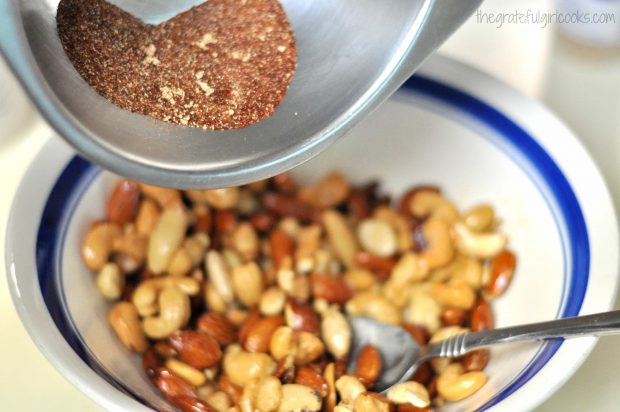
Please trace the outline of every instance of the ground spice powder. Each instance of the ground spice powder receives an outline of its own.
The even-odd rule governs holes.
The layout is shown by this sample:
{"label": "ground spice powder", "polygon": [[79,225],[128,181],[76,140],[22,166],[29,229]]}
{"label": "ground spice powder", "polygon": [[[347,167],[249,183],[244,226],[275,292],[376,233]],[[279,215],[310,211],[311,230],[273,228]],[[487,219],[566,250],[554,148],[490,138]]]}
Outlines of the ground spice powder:
{"label": "ground spice powder", "polygon": [[121,108],[175,124],[221,130],[245,127],[271,115],[283,98],[295,72],[296,54],[294,34],[283,9],[277,0],[210,0],[159,25],[148,25],[104,0],[61,0],[58,7],[57,26],[60,39],[67,55],[81,76],[100,94]]}

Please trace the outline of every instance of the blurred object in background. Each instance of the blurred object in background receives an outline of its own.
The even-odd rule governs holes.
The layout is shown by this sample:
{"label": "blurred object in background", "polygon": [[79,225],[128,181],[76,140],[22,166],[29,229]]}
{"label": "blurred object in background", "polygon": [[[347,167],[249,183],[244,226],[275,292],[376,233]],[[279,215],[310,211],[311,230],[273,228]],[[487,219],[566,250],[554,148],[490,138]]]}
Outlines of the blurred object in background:
{"label": "blurred object in background", "polygon": [[616,208],[620,210],[620,130],[620,0],[557,0],[559,13],[585,15],[589,12],[589,18],[606,18],[608,23],[583,22],[573,24],[557,22],[554,26],[557,34],[553,37],[543,81],[542,100],[566,122],[578,135],[602,170],[616,204]]}
{"label": "blurred object in background", "polygon": [[21,87],[0,55],[0,151],[5,143],[20,134],[34,122],[36,116],[34,110]]}
{"label": "blurred object in background", "polygon": [[616,48],[620,49],[620,0],[557,0],[558,10],[559,13],[558,18],[567,19],[571,19],[566,22],[557,21],[558,32],[572,40],[587,46],[604,49],[611,48]]}

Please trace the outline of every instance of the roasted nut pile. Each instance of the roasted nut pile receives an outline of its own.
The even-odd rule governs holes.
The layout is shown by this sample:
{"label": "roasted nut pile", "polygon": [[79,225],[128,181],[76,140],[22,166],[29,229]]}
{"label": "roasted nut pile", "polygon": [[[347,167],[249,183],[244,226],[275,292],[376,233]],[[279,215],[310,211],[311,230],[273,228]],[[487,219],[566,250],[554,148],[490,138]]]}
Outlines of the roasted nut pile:
{"label": "roasted nut pile", "polygon": [[359,353],[355,370],[346,370],[352,335],[346,315],[363,316],[403,327],[421,344],[436,342],[469,330],[478,331],[494,327],[489,302],[503,293],[509,285],[516,263],[515,255],[506,249],[507,237],[497,231],[498,221],[492,208],[484,204],[461,214],[436,187],[415,187],[395,202],[380,194],[377,183],[354,187],[340,174],[334,172],[315,183],[300,188],[289,174],[237,188],[183,191],[155,187],[124,180],[117,184],[108,202],[106,219],[92,225],[82,244],[82,258],[89,269],[96,273],[96,286],[103,296],[115,302],[107,319],[126,348],[142,354],[144,371],[169,402],[183,411],[254,412],[325,411],[348,412],[424,411],[470,396],[486,383],[485,367],[490,356],[487,350],[477,350],[458,360],[436,359],[420,368],[408,382],[394,386],[385,397],[373,391],[373,384],[381,374],[382,358],[376,347],[367,346]]}

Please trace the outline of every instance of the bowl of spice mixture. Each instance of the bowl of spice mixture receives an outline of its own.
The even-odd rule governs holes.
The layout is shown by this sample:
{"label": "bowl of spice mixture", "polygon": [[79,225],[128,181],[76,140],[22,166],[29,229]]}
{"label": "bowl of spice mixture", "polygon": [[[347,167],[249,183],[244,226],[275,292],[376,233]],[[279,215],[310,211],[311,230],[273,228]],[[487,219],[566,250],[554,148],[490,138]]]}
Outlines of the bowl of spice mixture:
{"label": "bowl of spice mixture", "polygon": [[40,111],[61,136],[88,159],[119,174],[148,183],[174,187],[199,188],[237,185],[272,176],[310,159],[339,138],[363,116],[393,93],[432,51],[475,9],[480,0],[459,1],[458,10],[446,0],[370,1],[221,0],[191,1],[194,6],[162,21],[142,20],[139,10],[167,3],[96,0],[27,1],[1,0],[5,12],[0,17],[0,49]]}
{"label": "bowl of spice mixture", "polygon": [[600,173],[572,133],[550,113],[505,85],[469,67],[435,56],[378,110],[338,144],[293,171],[244,185],[215,189],[174,189],[123,178],[84,159],[60,139],[52,138],[32,164],[17,192],[9,221],[6,247],[8,282],[19,316],[40,350],[65,377],[106,410],[316,412],[524,411],[533,409],[564,383],[592,350],[596,339],[557,340],[500,346],[475,351],[456,359],[433,359],[403,383],[382,394],[376,384],[389,362],[377,344],[354,351],[352,317],[362,317],[399,327],[420,344],[433,343],[463,333],[607,311],[614,305],[618,272],[618,237],[614,208]]}

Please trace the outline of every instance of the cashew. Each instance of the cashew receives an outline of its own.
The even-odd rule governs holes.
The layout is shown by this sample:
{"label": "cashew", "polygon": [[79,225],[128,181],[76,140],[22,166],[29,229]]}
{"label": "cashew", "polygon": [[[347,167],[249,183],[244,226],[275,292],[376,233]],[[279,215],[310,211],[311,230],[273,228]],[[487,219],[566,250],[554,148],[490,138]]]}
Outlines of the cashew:
{"label": "cashew", "polygon": [[337,359],[342,359],[346,357],[350,349],[352,332],[349,324],[345,316],[337,309],[328,309],[323,315],[321,323],[321,335],[329,352]]}
{"label": "cashew", "polygon": [[398,248],[397,237],[395,230],[388,222],[376,218],[372,219],[366,219],[358,225],[357,230],[358,239],[362,247],[367,251],[382,257],[390,257],[396,253]]}
{"label": "cashew", "polygon": [[262,315],[268,316],[271,315],[277,315],[281,314],[284,309],[286,301],[286,294],[279,287],[275,286],[266,290],[262,295],[260,299],[259,305],[259,309]]}
{"label": "cashew", "polygon": [[351,289],[356,292],[367,290],[376,284],[377,280],[372,272],[368,270],[364,269],[353,269],[346,272],[343,276],[344,280]]}
{"label": "cashew", "polygon": [[125,277],[121,272],[117,264],[113,263],[106,263],[96,276],[96,286],[98,290],[106,299],[113,300],[119,299],[122,295],[125,283]]}
{"label": "cashew", "polygon": [[389,402],[383,400],[383,399],[373,396],[370,394],[362,394],[356,398],[354,404],[354,412],[390,412],[390,407]]}
{"label": "cashew", "polygon": [[476,233],[472,231],[466,226],[457,222],[454,226],[454,233],[455,245],[458,251],[466,255],[480,259],[488,259],[493,257],[503,250],[507,243],[507,237],[503,234],[494,232],[486,233]]}
{"label": "cashew", "polygon": [[491,206],[483,204],[473,208],[466,213],[462,218],[462,222],[470,229],[475,232],[483,232],[491,228],[494,222],[495,218],[494,210]]}
{"label": "cashew", "polygon": [[230,238],[232,246],[246,261],[254,260],[258,256],[259,250],[259,239],[257,234],[252,225],[246,221],[236,226],[232,233]]}
{"label": "cashew", "polygon": [[157,206],[154,202],[149,199],[146,199],[141,202],[135,221],[135,227],[137,232],[142,235],[149,236],[154,229],[158,221],[160,216],[160,212]]}
{"label": "cashew", "polygon": [[206,255],[205,268],[208,277],[215,289],[222,299],[222,300],[228,304],[232,302],[234,298],[230,271],[228,266],[220,253],[214,250],[210,250]]}
{"label": "cashew", "polygon": [[167,269],[167,273],[171,276],[176,277],[183,277],[189,273],[193,266],[191,257],[186,249],[182,247],[183,248],[178,249],[173,256]]}
{"label": "cashew", "polygon": [[453,223],[459,218],[458,213],[453,204],[440,194],[432,190],[420,190],[412,196],[409,205],[411,213],[415,216],[420,217],[425,217],[429,216],[438,218],[447,223]]}
{"label": "cashew", "polygon": [[467,310],[472,308],[475,302],[476,294],[470,285],[462,281],[457,280],[453,280],[447,283],[437,283],[433,285],[432,295],[439,304],[450,306]]}
{"label": "cashew", "polygon": [[176,359],[171,358],[166,361],[165,365],[170,371],[184,380],[191,385],[195,386],[199,386],[203,385],[206,381],[206,376],[199,370],[191,366],[184,362],[180,361]]}
{"label": "cashew", "polygon": [[420,254],[420,259],[426,262],[429,269],[434,269],[448,264],[452,259],[454,255],[454,250],[451,238],[449,225],[442,219],[432,217],[424,223],[422,227],[422,231],[425,238],[428,243],[428,247]]}
{"label": "cashew", "polygon": [[[214,408],[219,412],[227,412],[232,405],[230,399],[226,393],[222,391],[215,391],[210,394],[205,398],[200,397]],[[200,391],[198,395],[200,396]]]}
{"label": "cashew", "polygon": [[164,288],[159,297],[159,315],[145,318],[143,322],[143,327],[147,336],[153,339],[161,339],[166,338],[176,331],[184,326],[189,320],[191,313],[189,296],[175,286]]}
{"label": "cashew", "polygon": [[419,256],[412,252],[406,252],[399,260],[391,271],[390,280],[399,286],[403,287],[413,281],[420,281],[425,279],[429,273],[429,269],[426,260],[420,258]]}
{"label": "cashew", "polygon": [[296,331],[287,326],[282,326],[275,330],[271,337],[270,346],[270,352],[275,359],[279,361],[287,357],[292,356],[296,365],[301,366],[312,362],[321,356],[324,352],[325,347],[322,341],[312,333],[303,331]]}
{"label": "cashew", "polygon": [[240,192],[239,188],[235,187],[228,188],[224,188],[207,190],[200,191],[202,192],[202,198],[211,206],[216,209],[221,210],[230,209],[234,207],[239,201],[240,196]]}
{"label": "cashew", "polygon": [[158,307],[157,299],[160,291],[166,288],[175,287],[187,295],[194,296],[200,291],[200,284],[196,279],[190,278],[177,278],[169,276],[148,279],[140,283],[133,293],[132,300],[138,311],[141,316],[149,316],[157,313]]}
{"label": "cashew", "polygon": [[254,262],[250,262],[234,269],[232,273],[232,282],[235,294],[240,302],[247,307],[251,308],[259,303],[263,289],[263,279],[260,267]]}
{"label": "cashew", "polygon": [[474,371],[461,374],[457,372],[447,370],[446,372],[441,374],[437,380],[437,390],[440,396],[449,401],[455,402],[466,398],[470,396],[480,389],[487,381],[486,373],[479,371]]}
{"label": "cashew", "polygon": [[339,378],[335,381],[335,386],[340,396],[341,401],[347,404],[352,404],[358,396],[366,392],[366,388],[356,377],[349,375],[344,375]]}
{"label": "cashew", "polygon": [[278,409],[278,412],[304,411],[311,412],[316,412],[321,410],[322,400],[319,394],[313,389],[307,386],[296,384],[286,384],[282,386],[282,401]]}
{"label": "cashew", "polygon": [[228,346],[224,355],[222,363],[224,372],[233,384],[243,387],[264,377],[272,374],[276,368],[276,364],[270,356],[264,353],[252,353],[242,350],[238,344],[233,344]]}
{"label": "cashew", "polygon": [[137,311],[134,305],[128,302],[118,302],[110,311],[108,317],[108,321],[124,346],[133,351],[138,352],[144,352],[148,347],[148,343],[145,337],[138,315]]}
{"label": "cashew", "polygon": [[282,384],[278,378],[271,376],[265,376],[257,382],[255,405],[260,412],[274,412],[278,409],[282,400]]}
{"label": "cashew", "polygon": [[148,241],[147,237],[137,232],[132,228],[115,238],[114,239],[112,245],[112,251],[121,254],[131,257],[138,265],[142,265],[146,256]]}
{"label": "cashew", "polygon": [[165,209],[161,215],[157,224],[150,236],[149,240],[147,258],[147,263],[149,270],[155,274],[161,274],[167,269],[176,251],[181,245],[184,239],[187,226],[187,215],[181,207],[176,207]]}
{"label": "cashew", "polygon": [[334,210],[328,210],[323,213],[322,219],[330,242],[333,247],[336,254],[342,263],[349,268],[353,267],[355,263],[354,257],[358,250],[356,239],[346,219],[338,212]]}
{"label": "cashew", "polygon": [[87,267],[92,271],[100,271],[107,262],[112,251],[113,240],[123,233],[119,225],[108,223],[98,223],[91,227],[87,234],[81,251],[82,258]]}
{"label": "cashew", "polygon": [[418,408],[425,408],[430,405],[430,397],[427,389],[419,383],[414,381],[410,381],[395,385],[388,390],[387,397],[389,400],[397,404],[406,404],[408,403]]}
{"label": "cashew", "polygon": [[456,260],[457,264],[452,274],[452,279],[460,281],[465,283],[475,290],[477,290],[482,287],[483,268],[481,263],[476,259],[470,258],[465,256],[459,255]]}
{"label": "cashew", "polygon": [[374,218],[387,222],[395,229],[397,237],[398,251],[403,253],[411,249],[413,245],[410,226],[406,219],[399,213],[387,206],[380,206],[373,213]]}
{"label": "cashew", "polygon": [[256,391],[256,382],[249,382],[243,389],[242,394],[237,404],[241,412],[255,412],[254,400]]}
{"label": "cashew", "polygon": [[148,197],[156,201],[159,205],[161,207],[165,209],[170,208],[176,208],[182,205],[181,195],[179,191],[174,189],[166,188],[145,184],[140,184],[140,188],[143,194]]}
{"label": "cashew", "polygon": [[317,336],[312,333],[304,331],[295,331],[294,336],[297,338],[296,343],[295,364],[298,366],[306,365],[316,360],[324,353],[325,347],[324,343]]}
{"label": "cashew", "polygon": [[412,287],[410,293],[410,297],[408,309],[406,315],[407,321],[410,323],[426,327],[431,334],[438,329],[440,325],[441,306],[439,305],[431,295],[432,284],[420,284]]}
{"label": "cashew", "polygon": [[409,285],[401,285],[394,281],[390,278],[386,283],[385,281],[382,291],[384,296],[397,307],[401,309],[407,304],[410,291]]}

